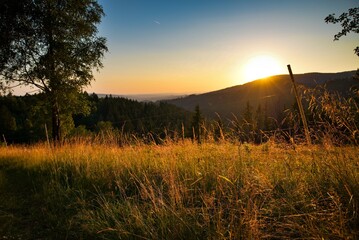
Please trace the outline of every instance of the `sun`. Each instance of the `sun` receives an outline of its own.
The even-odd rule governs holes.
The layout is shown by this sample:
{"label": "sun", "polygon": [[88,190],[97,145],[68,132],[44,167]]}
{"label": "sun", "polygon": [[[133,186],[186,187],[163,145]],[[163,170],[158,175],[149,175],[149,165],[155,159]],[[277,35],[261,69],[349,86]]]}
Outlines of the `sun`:
{"label": "sun", "polygon": [[276,59],[270,56],[262,55],[263,56],[258,56],[254,57],[248,61],[248,62],[244,67],[244,82],[248,82],[259,79],[279,74],[283,73],[283,69],[279,63]]}

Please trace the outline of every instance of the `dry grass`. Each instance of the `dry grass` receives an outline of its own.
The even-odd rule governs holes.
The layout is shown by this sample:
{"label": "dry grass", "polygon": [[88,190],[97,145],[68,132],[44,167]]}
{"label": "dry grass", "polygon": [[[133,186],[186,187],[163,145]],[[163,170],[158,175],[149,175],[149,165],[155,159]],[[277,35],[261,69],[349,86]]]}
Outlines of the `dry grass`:
{"label": "dry grass", "polygon": [[51,149],[44,145],[25,147],[4,147],[0,149],[0,236],[25,238],[114,239],[357,239],[359,235],[359,216],[359,149],[351,147],[298,146],[294,148],[269,142],[258,146],[246,144],[238,145],[225,142],[218,144],[207,143],[200,145],[185,143],[169,143],[161,146],[147,145],[133,145],[120,148],[109,145],[70,144],[57,149]]}

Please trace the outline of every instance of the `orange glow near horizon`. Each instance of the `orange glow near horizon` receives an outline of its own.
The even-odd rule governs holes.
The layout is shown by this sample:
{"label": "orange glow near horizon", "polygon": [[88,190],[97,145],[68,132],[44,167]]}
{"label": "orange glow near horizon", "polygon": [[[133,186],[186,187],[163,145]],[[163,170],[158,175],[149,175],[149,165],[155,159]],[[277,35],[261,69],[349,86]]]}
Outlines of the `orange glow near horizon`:
{"label": "orange glow near horizon", "polygon": [[[340,14],[357,5],[357,0],[335,1],[322,0],[310,1],[267,1],[263,0],[245,1],[207,1],[205,5],[200,1],[146,1],[142,0],[132,1],[111,1],[99,0],[104,9],[105,15],[98,27],[99,36],[107,38],[107,46],[109,50],[102,59],[103,67],[99,72],[94,71],[94,79],[90,86],[86,86],[84,90],[90,93],[113,94],[123,95],[173,93],[185,94],[210,92],[246,83],[270,76],[288,74],[287,63],[292,66],[293,74],[314,72],[331,73],[357,70],[359,57],[352,51],[358,45],[357,34],[349,34],[338,41],[333,41],[333,37],[340,29],[339,25],[326,24],[324,18],[331,13]],[[21,87],[13,89],[16,96],[36,92],[35,88]]]}

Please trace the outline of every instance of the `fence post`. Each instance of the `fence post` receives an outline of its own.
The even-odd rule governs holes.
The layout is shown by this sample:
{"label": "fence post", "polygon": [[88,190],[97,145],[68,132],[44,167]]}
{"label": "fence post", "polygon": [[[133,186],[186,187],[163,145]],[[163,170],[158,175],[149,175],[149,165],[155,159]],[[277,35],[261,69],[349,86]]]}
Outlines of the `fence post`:
{"label": "fence post", "polygon": [[50,147],[51,146],[50,143],[48,132],[47,126],[46,122],[44,126],[45,128],[45,132],[47,140],[48,146]]}
{"label": "fence post", "polygon": [[5,147],[7,147],[7,142],[4,134],[2,134],[3,139],[5,144]]}
{"label": "fence post", "polygon": [[290,64],[288,64],[287,67],[292,81],[295,94],[296,99],[300,113],[302,121],[304,128],[306,139],[308,145],[311,145],[311,140],[309,131],[308,126],[304,112],[304,110],[302,104],[301,99],[297,91],[296,85],[294,79],[294,78]]}

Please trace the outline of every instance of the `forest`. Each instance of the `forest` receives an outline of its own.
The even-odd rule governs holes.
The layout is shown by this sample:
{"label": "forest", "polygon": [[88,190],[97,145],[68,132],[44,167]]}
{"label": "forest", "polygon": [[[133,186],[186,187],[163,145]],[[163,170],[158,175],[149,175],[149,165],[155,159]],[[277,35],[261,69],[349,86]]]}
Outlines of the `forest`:
{"label": "forest", "polygon": [[[187,138],[199,140],[206,139],[218,140],[226,138],[236,139],[243,142],[265,142],[271,133],[277,130],[287,130],[291,127],[286,119],[285,111],[279,112],[276,119],[269,117],[265,106],[258,105],[256,110],[248,101],[240,117],[233,115],[231,119],[222,119],[219,115],[215,118],[202,115],[199,105],[191,112],[164,101],[152,102],[141,102],[124,98],[108,96],[100,98],[95,94],[82,93],[81,97],[86,104],[88,110],[87,114],[75,114],[62,116],[62,122],[61,131],[65,141],[77,138],[96,138],[96,136],[116,136],[119,142],[130,142],[130,138],[138,138],[148,142],[160,143],[167,139],[176,140]],[[36,95],[16,96],[9,95],[0,97],[0,132],[2,136],[2,141],[8,143],[35,143],[47,140],[51,134],[49,127],[51,123],[51,116],[46,107],[43,94],[34,94]]]}
{"label": "forest", "polygon": [[[132,134],[138,137],[144,137],[150,133],[161,138],[165,138],[163,134],[171,134],[182,131],[182,126],[189,126],[191,121],[192,113],[181,109],[173,105],[162,102],[155,103],[151,102],[140,102],[124,98],[108,96],[100,98],[95,94],[91,94],[83,93],[81,97],[86,102],[86,106],[89,111],[85,114],[75,114],[68,116],[62,116],[63,122],[61,128],[64,139],[76,137],[84,137],[101,133],[107,132],[127,134]],[[36,95],[16,96],[9,95],[0,97],[0,131],[3,136],[3,142],[6,138],[7,143],[34,143],[40,141],[46,141],[46,134],[51,135],[51,129],[47,127],[51,125],[51,114],[47,110],[43,94],[34,94]]]}
{"label": "forest", "polygon": [[[198,104],[193,111],[185,110],[165,101],[149,102],[141,102],[121,97],[112,97],[111,95],[100,98],[95,94],[89,94],[85,92],[78,97],[81,101],[82,108],[87,110],[82,113],[61,115],[61,133],[63,142],[79,139],[113,141],[118,145],[129,144],[140,140],[146,143],[160,144],[166,141],[177,141],[189,138],[198,142],[227,140],[238,142],[264,143],[272,138],[286,142],[303,142],[304,137],[302,125],[299,119],[298,105],[294,101],[283,106],[275,115],[268,113],[267,104],[254,106],[249,101],[242,108],[239,116],[234,114],[230,117],[224,118],[218,114],[214,117],[203,114]],[[321,144],[325,138],[336,144],[358,144],[358,131],[359,121],[358,104],[359,100],[356,88],[351,89],[349,94],[344,96],[334,91],[329,91],[323,87],[319,86],[315,88],[306,88],[303,92],[303,102],[313,141]],[[51,134],[51,114],[43,94],[16,96],[10,95],[0,96],[0,131],[2,144],[23,143],[33,143],[49,141]]]}

